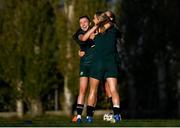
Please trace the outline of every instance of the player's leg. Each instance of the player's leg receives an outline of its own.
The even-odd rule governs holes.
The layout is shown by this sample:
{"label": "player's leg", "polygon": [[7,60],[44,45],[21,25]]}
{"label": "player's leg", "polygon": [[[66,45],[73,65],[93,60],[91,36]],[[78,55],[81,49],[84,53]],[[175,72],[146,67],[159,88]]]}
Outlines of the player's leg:
{"label": "player's leg", "polygon": [[106,79],[109,85],[112,96],[113,105],[114,119],[113,121],[115,122],[119,122],[121,120],[120,111],[120,98],[117,85],[117,78],[108,78]]}
{"label": "player's leg", "polygon": [[[112,96],[109,86],[108,82],[106,81],[105,80],[104,87],[105,95],[107,98],[107,102],[110,103],[110,109],[113,110],[113,107]],[[106,121],[110,121],[113,117],[113,112],[108,112],[110,113],[105,113],[103,116],[103,120]]]}
{"label": "player's leg", "polygon": [[85,99],[85,96],[87,91],[88,81],[88,77],[80,77],[79,82],[80,82],[79,87],[79,93],[77,101],[76,112],[77,110],[77,117],[76,115],[73,119],[73,123],[74,122],[80,123],[81,121],[81,116],[83,111]]}
{"label": "player's leg", "polygon": [[98,86],[100,81],[94,78],[91,78],[90,76],[90,89],[88,98],[87,109],[87,114],[86,121],[87,123],[91,123],[93,120],[93,116],[95,109],[94,105],[97,101],[96,102],[97,98]]}
{"label": "player's leg", "polygon": [[110,90],[109,85],[107,81],[105,81],[105,86],[104,84],[105,89],[105,93],[108,99],[108,102],[112,103],[111,104],[111,109],[113,105],[112,100],[112,95]]}

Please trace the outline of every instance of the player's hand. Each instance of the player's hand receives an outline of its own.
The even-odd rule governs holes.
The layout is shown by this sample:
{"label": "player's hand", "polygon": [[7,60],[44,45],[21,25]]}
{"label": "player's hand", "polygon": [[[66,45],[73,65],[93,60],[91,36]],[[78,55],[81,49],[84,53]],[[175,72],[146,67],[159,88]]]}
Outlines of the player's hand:
{"label": "player's hand", "polygon": [[95,34],[93,33],[92,33],[89,38],[92,40],[95,38]]}
{"label": "player's hand", "polygon": [[84,51],[80,51],[79,49],[78,54],[81,58],[82,57],[86,54],[85,53]]}

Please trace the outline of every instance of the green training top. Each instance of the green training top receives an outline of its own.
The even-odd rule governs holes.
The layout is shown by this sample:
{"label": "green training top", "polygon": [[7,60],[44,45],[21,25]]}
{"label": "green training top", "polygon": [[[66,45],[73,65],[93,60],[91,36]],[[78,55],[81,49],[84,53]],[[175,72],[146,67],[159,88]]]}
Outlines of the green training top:
{"label": "green training top", "polygon": [[73,36],[73,38],[76,42],[77,43],[79,44],[81,51],[85,51],[85,52],[94,45],[94,44],[93,40],[89,39],[86,41],[80,41],[79,39],[79,35],[84,34],[87,32],[82,30],[83,29],[78,29],[77,31]]}
{"label": "green training top", "polygon": [[95,36],[94,42],[95,44],[95,52],[94,54],[96,55],[94,55],[96,59],[106,59],[106,58],[108,59],[115,56],[117,52],[116,44],[118,36],[119,36],[120,32],[116,27],[113,26],[107,30],[103,33],[101,33]]}

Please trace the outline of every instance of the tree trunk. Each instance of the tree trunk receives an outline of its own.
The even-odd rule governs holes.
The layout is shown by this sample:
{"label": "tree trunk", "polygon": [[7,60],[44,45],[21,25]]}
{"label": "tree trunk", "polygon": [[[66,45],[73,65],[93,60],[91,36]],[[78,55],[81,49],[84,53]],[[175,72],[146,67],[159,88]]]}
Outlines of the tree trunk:
{"label": "tree trunk", "polygon": [[71,115],[72,109],[72,102],[73,104],[72,99],[72,95],[70,89],[68,87],[68,77],[65,77],[64,85],[65,83],[64,88],[64,93],[65,101],[63,107],[64,112],[68,115]]}
{"label": "tree trunk", "polygon": [[39,99],[32,99],[31,101],[30,99],[31,109],[31,113],[32,117],[41,116],[43,113],[42,101]]}
{"label": "tree trunk", "polygon": [[55,111],[58,111],[59,109],[59,103],[58,100],[59,102],[58,96],[59,98],[58,92],[59,94],[58,88],[55,88],[54,98],[55,104],[54,102],[54,107]]}
{"label": "tree trunk", "polygon": [[21,99],[17,99],[19,100],[16,100],[16,112],[18,117],[22,118],[24,113],[24,107],[23,103]]}
{"label": "tree trunk", "polygon": [[[72,66],[73,68],[71,60],[72,56],[71,44],[70,39],[72,38],[71,36],[66,39],[68,39],[66,45],[66,53],[67,67],[66,72],[64,78],[64,93],[65,101],[63,107],[63,111],[68,115],[70,115],[72,111],[72,103],[73,105],[72,98],[72,94],[69,88],[70,74],[72,71]],[[71,25],[73,22],[72,23],[74,12],[74,0],[68,5],[65,3],[65,12],[67,16],[67,21],[68,21],[67,23],[68,35],[71,35]]]}
{"label": "tree trunk", "polygon": [[23,117],[24,113],[24,105],[22,99],[21,100],[22,94],[22,88],[21,90],[22,86],[22,81],[17,81],[17,85],[18,97],[19,97],[16,101],[16,108],[17,116],[21,118]]}

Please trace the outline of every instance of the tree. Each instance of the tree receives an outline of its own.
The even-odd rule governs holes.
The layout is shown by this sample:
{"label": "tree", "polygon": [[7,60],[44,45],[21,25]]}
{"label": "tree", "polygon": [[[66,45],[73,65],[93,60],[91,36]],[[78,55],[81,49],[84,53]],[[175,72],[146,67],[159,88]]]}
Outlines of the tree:
{"label": "tree", "polygon": [[21,56],[17,47],[18,41],[17,36],[17,32],[14,28],[15,24],[11,21],[14,21],[15,17],[14,18],[15,13],[13,9],[17,7],[16,6],[15,2],[11,1],[1,1],[2,5],[1,10],[1,31],[0,42],[1,47],[0,54],[1,62],[0,60],[1,73],[2,79],[7,83],[12,86],[12,87],[16,93],[17,105],[17,114],[20,118],[23,114],[23,109],[21,97],[21,93],[19,89],[21,85],[20,83],[22,83],[22,73],[20,69],[21,69],[22,65],[22,61]]}
{"label": "tree", "polygon": [[3,33],[1,46],[3,54],[1,54],[1,60],[3,60],[1,64],[3,68],[3,75],[5,80],[17,90],[21,93],[20,98],[24,99],[31,111],[33,116],[40,115],[42,114],[42,103],[41,99],[53,86],[57,85],[56,71],[58,54],[58,45],[56,36],[55,25],[55,18],[52,7],[48,0],[37,1],[35,0],[29,1],[12,1],[4,2],[7,8],[3,11],[8,14],[5,17],[3,24]]}
{"label": "tree", "polygon": [[[20,24],[22,27],[23,19],[23,18],[27,18],[27,19],[23,27],[22,28],[26,31],[21,33],[24,38],[23,37],[24,47],[23,45],[25,51],[22,51],[27,54],[24,58],[25,63],[24,68],[25,75],[24,80],[24,84],[23,88],[27,98],[31,105],[32,114],[34,115],[38,115],[42,114],[42,104],[41,99],[43,95],[47,93],[52,87],[57,85],[56,73],[56,69],[58,56],[58,44],[56,36],[55,25],[55,18],[52,7],[48,0],[44,1],[44,0],[41,1],[37,1],[25,2],[22,4],[24,5],[19,8],[19,11],[27,13],[28,12],[30,13],[26,14],[22,13],[22,19],[20,20]],[[29,37],[28,39],[28,35],[32,35]]]}

